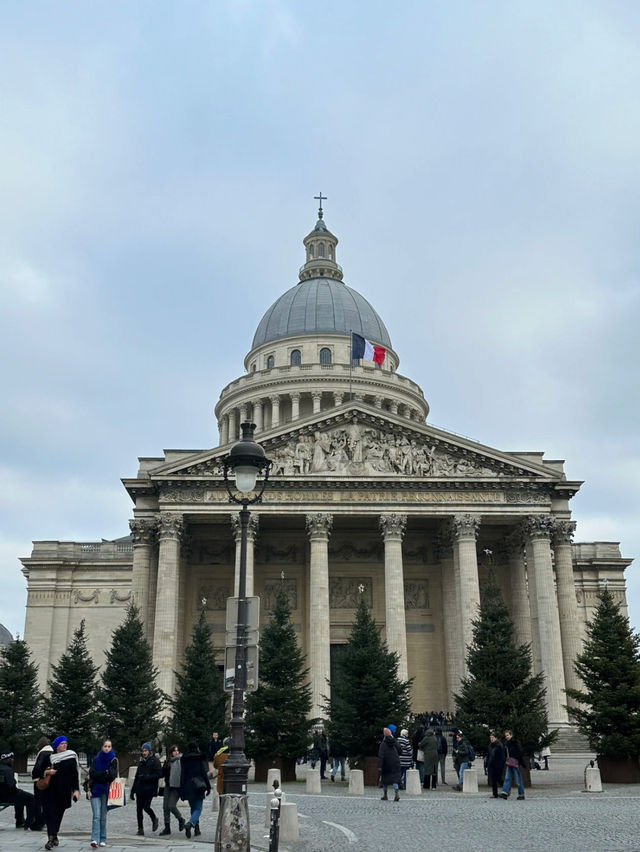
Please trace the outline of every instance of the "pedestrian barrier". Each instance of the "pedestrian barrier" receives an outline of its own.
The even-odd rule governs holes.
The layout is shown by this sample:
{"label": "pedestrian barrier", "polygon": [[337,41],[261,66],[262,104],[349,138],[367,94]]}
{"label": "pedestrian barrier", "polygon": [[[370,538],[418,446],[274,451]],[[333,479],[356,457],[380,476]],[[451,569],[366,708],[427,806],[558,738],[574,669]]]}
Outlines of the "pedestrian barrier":
{"label": "pedestrian barrier", "polygon": [[363,770],[351,769],[349,776],[349,795],[364,795],[364,783]]}
{"label": "pedestrian barrier", "polygon": [[597,766],[594,765],[592,760],[585,770],[585,792],[603,792],[600,770]]}
{"label": "pedestrian barrier", "polygon": [[297,805],[294,803],[286,802],[281,804],[280,811],[280,838],[285,842],[294,842],[299,840],[299,824],[297,810]]}
{"label": "pedestrian barrier", "polygon": [[462,793],[478,793],[478,786],[477,773],[475,769],[465,769],[463,775],[463,786]]}
{"label": "pedestrian barrier", "polygon": [[274,782],[277,781],[278,782],[277,786],[280,787],[281,785],[281,770],[278,768],[269,768],[267,775],[267,790],[272,791],[274,788]]}
{"label": "pedestrian barrier", "polygon": [[306,792],[311,794],[320,793],[321,791],[321,786],[320,773],[319,769],[308,769],[306,777]]}
{"label": "pedestrian barrier", "polygon": [[412,796],[422,796],[422,789],[419,772],[417,769],[409,769],[406,773],[406,794]]}

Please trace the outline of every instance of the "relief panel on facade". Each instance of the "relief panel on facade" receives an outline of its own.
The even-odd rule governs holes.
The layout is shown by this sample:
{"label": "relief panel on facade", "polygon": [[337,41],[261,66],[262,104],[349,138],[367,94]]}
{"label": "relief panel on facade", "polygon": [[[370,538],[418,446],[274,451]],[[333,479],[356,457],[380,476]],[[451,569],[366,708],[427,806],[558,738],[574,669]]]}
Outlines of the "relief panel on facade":
{"label": "relief panel on facade", "polygon": [[230,584],[210,584],[200,586],[197,593],[196,604],[196,610],[199,610],[202,606],[209,611],[226,611],[227,599],[232,596],[232,589]]}
{"label": "relief panel on facade", "polygon": [[431,610],[430,600],[429,579],[410,580],[404,579],[404,588],[405,610]]}
{"label": "relief panel on facade", "polygon": [[293,579],[276,579],[272,580],[265,580],[263,588],[263,594],[261,598],[261,609],[264,614],[270,613],[274,608],[278,592],[283,588],[291,610],[295,612],[298,608],[297,580]]}
{"label": "relief panel on facade", "polygon": [[373,582],[371,577],[351,578],[353,577],[329,577],[329,603],[330,609],[353,609],[357,608],[361,597],[363,597],[368,608],[372,608],[373,603],[372,592]]}

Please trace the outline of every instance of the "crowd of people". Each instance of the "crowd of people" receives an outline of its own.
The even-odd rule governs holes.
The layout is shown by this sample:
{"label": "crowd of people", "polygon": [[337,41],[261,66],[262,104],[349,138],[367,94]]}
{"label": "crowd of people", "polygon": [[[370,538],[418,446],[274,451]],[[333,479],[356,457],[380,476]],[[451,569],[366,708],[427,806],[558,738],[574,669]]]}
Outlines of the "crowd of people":
{"label": "crowd of people", "polygon": [[[86,771],[81,769],[77,753],[70,748],[66,736],[60,735],[51,742],[46,738],[40,739],[32,771],[33,793],[18,788],[13,768],[14,752],[6,746],[0,753],[0,803],[14,805],[16,827],[39,832],[46,827],[47,837],[44,847],[48,852],[59,845],[59,834],[65,811],[81,799],[81,788],[90,802],[92,812],[90,846],[95,849],[107,845],[107,816],[114,800],[110,798],[110,792],[119,775],[118,761],[110,740],[105,739],[99,752]],[[215,731],[206,751],[202,751],[196,742],[191,742],[183,755],[177,745],[169,746],[164,764],[157,756],[150,741],[143,742],[129,799],[136,804],[137,836],[144,836],[144,815],[149,817],[152,833],[159,829],[159,819],[152,807],[153,799],[159,795],[161,780],[164,827],[159,836],[171,835],[171,815],[177,820],[178,828],[188,839],[201,834],[199,823],[205,797],[211,793],[211,779],[216,778],[216,790],[219,795],[223,794],[224,765],[229,753],[229,739],[222,740]],[[178,800],[187,800],[190,811],[189,820],[184,819],[177,806]]]}

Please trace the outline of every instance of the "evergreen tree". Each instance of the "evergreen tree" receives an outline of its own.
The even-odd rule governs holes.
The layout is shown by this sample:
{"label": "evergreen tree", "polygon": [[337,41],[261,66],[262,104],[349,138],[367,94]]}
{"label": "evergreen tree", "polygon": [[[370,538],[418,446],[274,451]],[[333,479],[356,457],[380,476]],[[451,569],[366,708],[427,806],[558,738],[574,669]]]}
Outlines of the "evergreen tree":
{"label": "evergreen tree", "polygon": [[42,713],[42,695],[38,689],[37,680],[38,667],[31,659],[30,650],[24,640],[16,639],[0,650],[0,741],[11,747],[17,756],[25,757],[33,750],[38,739],[41,735]]}
{"label": "evergreen tree", "polygon": [[327,728],[329,739],[339,742],[346,750],[352,765],[369,756],[376,756],[382,736],[382,729],[390,723],[400,726],[409,717],[411,680],[401,681],[398,676],[398,654],[390,652],[383,641],[362,596],[350,636],[341,658],[336,667],[336,676],[331,682],[331,696],[325,705],[329,718]]}
{"label": "evergreen tree", "polygon": [[515,645],[513,624],[494,578],[490,578],[482,590],[479,616],[473,623],[473,639],[466,656],[468,675],[462,679],[460,693],[454,696],[457,704],[456,724],[465,734],[476,750],[481,753],[486,752],[490,730],[494,730],[500,739],[505,730],[510,729],[523,747],[525,754],[531,755],[543,745],[548,745],[556,739],[557,731],[549,732],[545,698],[546,692],[542,674],[533,675],[531,671],[531,654],[529,645]]}
{"label": "evergreen tree", "polygon": [[248,754],[254,758],[294,759],[307,752],[310,738],[309,734],[311,726],[317,721],[308,718],[311,707],[310,688],[307,683],[308,671],[305,667],[305,658],[299,647],[291,618],[291,611],[285,590],[281,587],[277,594],[270,618],[261,635],[259,663],[259,683],[257,691],[246,696],[247,727],[253,732],[247,744]]}
{"label": "evergreen tree", "polygon": [[575,721],[581,734],[587,738],[592,749],[600,755],[616,759],[637,758],[640,753],[640,635],[633,631],[627,618],[622,615],[610,591],[606,589],[599,594],[599,602],[592,620],[588,622],[583,652],[577,658],[573,667],[584,685],[584,690],[567,690],[567,695],[580,703],[580,706],[568,708],[570,718]]}
{"label": "evergreen tree", "polygon": [[190,741],[196,741],[204,749],[214,730],[222,730],[224,726],[227,697],[223,690],[222,675],[217,668],[209,624],[206,623],[204,610],[202,610],[198,621],[193,628],[191,641],[185,650],[185,661],[181,673],[177,673],[177,694],[172,703],[173,713],[171,737],[185,747]]}
{"label": "evergreen tree", "polygon": [[139,749],[142,742],[148,740],[158,732],[160,725],[159,718],[165,696],[156,685],[157,669],[153,667],[151,650],[145,636],[137,607],[132,603],[128,608],[123,623],[113,631],[111,648],[105,652],[106,662],[98,689],[99,716],[102,729],[101,735],[107,736],[112,740],[115,751],[123,754]]}
{"label": "evergreen tree", "polygon": [[47,704],[47,722],[53,731],[66,735],[74,750],[91,752],[95,751],[97,746],[96,679],[98,667],[94,665],[86,646],[85,621],[82,619],[67,650],[60,658],[58,664],[52,667],[52,677],[48,683],[50,698]]}

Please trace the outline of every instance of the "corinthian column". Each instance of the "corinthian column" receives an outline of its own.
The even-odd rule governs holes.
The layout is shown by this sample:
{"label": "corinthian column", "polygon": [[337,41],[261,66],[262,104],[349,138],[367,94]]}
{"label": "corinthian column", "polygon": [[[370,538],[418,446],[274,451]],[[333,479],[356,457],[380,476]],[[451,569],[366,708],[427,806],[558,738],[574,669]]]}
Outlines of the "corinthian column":
{"label": "corinthian column", "polygon": [[457,560],[459,574],[458,583],[458,600],[460,608],[460,630],[462,638],[462,661],[461,670],[464,676],[467,672],[466,659],[467,648],[473,641],[473,627],[472,622],[477,616],[480,603],[480,599],[476,541],[480,524],[479,516],[468,514],[454,516],[452,520],[452,529],[454,540],[454,555]]}
{"label": "corinthian column", "polygon": [[447,698],[446,707],[454,707],[454,694],[458,691],[461,673],[460,668],[461,659],[458,624],[459,620],[458,614],[459,608],[456,597],[457,587],[455,580],[452,541],[450,529],[446,529],[437,538],[437,550],[441,572],[442,596],[442,626],[444,643],[446,687]]}
{"label": "corinthian column", "polygon": [[[249,520],[247,530],[246,573],[246,597],[254,596],[254,548],[258,533],[259,525],[259,515],[251,513]],[[236,544],[235,559],[234,596],[239,597],[241,551],[241,525],[239,513],[231,516],[231,523]]]}
{"label": "corinthian column", "polygon": [[270,398],[272,415],[271,422],[271,428],[278,426],[280,421],[280,395],[272,395]]}
{"label": "corinthian column", "polygon": [[231,409],[228,414],[228,441],[232,443],[236,442],[239,436],[236,418],[236,409]]}
{"label": "corinthian column", "polygon": [[173,697],[175,689],[175,670],[177,666],[178,635],[178,606],[180,587],[180,551],[181,541],[184,531],[184,521],[182,515],[171,513],[161,513],[159,521],[159,553],[153,653],[153,664],[158,670],[158,685],[169,697]]}
{"label": "corinthian column", "polygon": [[[583,685],[574,670],[574,662],[581,650],[581,642],[578,621],[577,606],[573,573],[572,548],[571,543],[575,528],[575,522],[556,520],[553,529],[552,538],[555,560],[555,567],[560,628],[562,644],[562,656],[566,688],[571,689],[581,689]],[[575,706],[577,702],[567,697],[568,704]]]}
{"label": "corinthian column", "polygon": [[297,420],[300,416],[300,399],[301,395],[298,391],[290,394],[291,402],[291,416],[292,420]]}
{"label": "corinthian column", "polygon": [[133,544],[132,587],[132,600],[139,610],[140,617],[144,626],[146,639],[149,639],[152,634],[151,614],[149,608],[152,580],[152,564],[153,550],[156,540],[157,519],[147,519],[133,518],[129,523]]}
{"label": "corinthian column", "polygon": [[385,593],[386,639],[389,650],[399,655],[398,676],[403,681],[408,679],[407,648],[402,547],[402,541],[406,525],[407,515],[394,513],[379,516],[379,524],[384,537],[385,559]]}
{"label": "corinthian column", "polygon": [[330,698],[330,687],[328,682],[330,675],[330,636],[329,603],[328,541],[332,527],[333,515],[322,513],[314,513],[306,515],[306,526],[310,542],[309,621],[309,658],[312,707],[311,717],[323,718],[326,714],[324,708],[325,698]]}
{"label": "corinthian column", "polygon": [[256,425],[255,432],[261,432],[263,429],[263,416],[262,399],[257,399],[253,401],[253,420]]}
{"label": "corinthian column", "polygon": [[531,644],[532,639],[531,630],[531,618],[525,566],[524,547],[522,536],[518,530],[504,539],[503,543],[508,562],[511,590],[512,614],[514,625],[515,640],[518,645]]}
{"label": "corinthian column", "polygon": [[535,578],[535,592],[537,603],[538,629],[541,666],[546,688],[546,698],[550,725],[567,723],[567,715],[563,705],[565,700],[564,690],[565,686],[558,607],[555,593],[550,541],[553,525],[552,516],[529,516],[525,522],[530,544],[533,565],[528,568]]}

